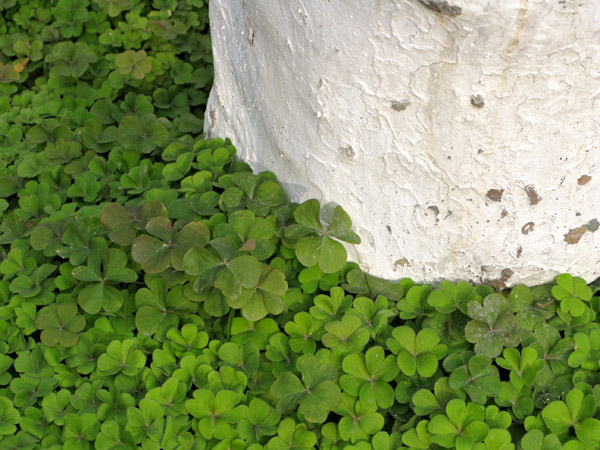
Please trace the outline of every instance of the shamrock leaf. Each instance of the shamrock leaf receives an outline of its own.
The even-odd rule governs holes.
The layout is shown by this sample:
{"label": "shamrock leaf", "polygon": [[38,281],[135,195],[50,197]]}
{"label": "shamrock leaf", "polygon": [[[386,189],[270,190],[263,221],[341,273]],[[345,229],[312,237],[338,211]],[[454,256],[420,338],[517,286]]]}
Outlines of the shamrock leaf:
{"label": "shamrock leaf", "polygon": [[277,379],[271,389],[271,394],[278,400],[277,409],[281,414],[298,406],[298,412],[310,422],[323,423],[326,419],[329,412],[337,407],[342,400],[339,388],[336,384],[337,378],[337,372],[334,366],[327,364],[320,364],[316,357],[310,354],[301,356],[297,361],[296,368],[302,375],[302,382],[297,376],[290,372],[284,372]]}
{"label": "shamrock leaf", "polygon": [[467,364],[458,368],[453,370],[449,378],[449,387],[456,390],[463,389],[472,401],[479,404],[484,405],[489,397],[494,397],[499,393],[501,388],[498,368],[492,364],[492,359],[484,355],[474,355],[469,359]]}
{"label": "shamrock leaf", "polygon": [[136,51],[132,50],[126,50],[126,51],[116,56],[115,63],[117,68],[117,72],[123,75],[130,75],[135,79],[143,79],[152,69],[152,65],[151,60],[147,57],[147,53],[143,50]]}
{"label": "shamrock leaf", "polygon": [[561,310],[566,313],[570,313],[574,317],[579,317],[585,312],[586,306],[584,302],[589,302],[593,294],[591,289],[582,278],[573,276],[569,274],[562,274],[556,277],[557,285],[552,288],[552,294],[560,303]]}
{"label": "shamrock leaf", "polygon": [[344,290],[340,287],[336,286],[331,288],[329,296],[322,294],[315,296],[313,301],[314,305],[310,307],[310,313],[316,320],[339,320],[352,305],[352,296],[346,295]]}
{"label": "shamrock leaf", "polygon": [[535,349],[538,355],[545,363],[547,370],[551,370],[554,375],[559,376],[565,374],[569,369],[567,363],[567,359],[574,350],[575,342],[573,338],[569,337],[561,338],[560,332],[554,327],[545,323],[540,323],[535,326],[534,333],[534,338],[530,346]]}
{"label": "shamrock leaf", "polygon": [[327,332],[322,338],[323,344],[327,347],[333,349],[336,354],[341,356],[348,353],[359,352],[368,343],[370,336],[368,330],[362,327],[361,320],[355,315],[346,313],[340,321],[333,321],[326,323],[324,327]]}
{"label": "shamrock leaf", "polygon": [[216,253],[206,248],[194,247],[185,254],[183,262],[186,274],[198,277],[194,286],[198,291],[204,286],[212,284],[220,290],[226,298],[235,300],[242,295],[242,288],[251,289],[256,287],[260,279],[261,267],[257,259],[248,255],[235,256],[239,247],[230,236],[213,239],[209,243]]}
{"label": "shamrock leaf", "polygon": [[527,347],[522,350],[521,354],[515,348],[506,348],[503,353],[504,358],[496,358],[496,363],[501,367],[510,371],[510,380],[518,389],[524,386],[531,386],[540,370],[544,368],[545,364],[543,360],[537,358],[537,351],[531,347]]}
{"label": "shamrock leaf", "polygon": [[96,314],[103,309],[108,312],[113,312],[119,309],[123,303],[125,293],[117,288],[118,283],[131,283],[137,279],[137,274],[132,270],[127,268],[127,256],[121,249],[110,248],[104,251],[98,251],[89,256],[87,266],[81,266],[73,269],[73,276],[79,280],[94,283],[86,285],[79,293],[78,300],[79,304],[84,311],[91,314]]}
{"label": "shamrock leaf", "polygon": [[528,432],[524,435],[521,441],[521,446],[523,449],[540,450],[559,450],[563,448],[560,440],[557,435],[553,434],[544,435],[544,433],[540,430],[536,429]]}
{"label": "shamrock leaf", "polygon": [[420,416],[425,416],[437,411],[443,411],[450,400],[457,398],[464,400],[466,398],[465,393],[462,389],[457,390],[450,387],[448,378],[444,377],[439,379],[436,381],[432,392],[426,389],[421,389],[415,392],[411,400],[414,405],[413,409],[414,413]]}
{"label": "shamrock leaf", "polygon": [[345,211],[339,205],[335,208],[330,222],[325,229],[320,218],[320,205],[317,199],[311,199],[299,205],[293,214],[298,224],[287,227],[285,231],[286,237],[292,239],[298,239],[295,245],[296,256],[303,265],[307,267],[318,265],[324,273],[335,273],[345,265],[347,258],[347,253],[343,245],[335,239],[354,244],[360,243],[360,238],[351,229],[351,220]]}
{"label": "shamrock leaf", "polygon": [[454,284],[445,280],[441,282],[440,288],[432,291],[427,298],[427,302],[438,311],[444,313],[451,313],[457,309],[464,313],[467,313],[467,308],[466,306],[469,301],[478,300],[479,298],[471,284],[464,281]]}
{"label": "shamrock leaf", "polygon": [[350,395],[344,394],[341,405],[334,411],[343,417],[338,422],[338,432],[343,440],[355,443],[361,440],[367,440],[383,428],[385,421],[384,417],[379,413],[365,409],[360,401]]}
{"label": "shamrock leaf", "polygon": [[418,449],[427,450],[432,448],[433,436],[428,430],[429,420],[422,420],[417,423],[416,427],[410,429],[405,432],[402,436],[402,442],[406,445],[411,449]]}
{"label": "shamrock leaf", "polygon": [[542,411],[542,416],[546,425],[550,431],[559,435],[568,431],[573,428],[578,439],[587,446],[593,447],[597,447],[600,441],[600,420],[593,418],[596,411],[596,400],[592,394],[585,395],[580,389],[573,389],[566,396],[565,401],[555,401],[546,406]]}
{"label": "shamrock leaf", "polygon": [[302,424],[296,424],[292,418],[286,418],[280,422],[277,432],[277,436],[271,439],[268,443],[266,447],[267,450],[286,450],[290,449],[299,450],[309,450],[313,449],[317,442],[317,438],[313,432],[307,430],[306,425]]}
{"label": "shamrock leaf", "polygon": [[145,228],[150,235],[139,235],[132,244],[132,258],[140,264],[147,273],[160,273],[170,267],[179,271],[183,271],[183,258],[187,251],[194,247],[203,247],[208,241],[211,235],[208,229],[202,222],[191,222],[187,224],[178,221],[173,225],[167,217],[155,217],[148,221]]}
{"label": "shamrock leaf", "polygon": [[395,356],[389,355],[385,356],[384,349],[378,345],[368,349],[365,355],[358,353],[354,353],[345,357],[342,364],[342,368],[347,375],[343,375],[340,379],[340,385],[348,394],[359,398],[361,406],[366,410],[373,411],[379,408],[384,409],[391,407],[394,402],[394,392],[389,382],[395,378],[399,371]]}
{"label": "shamrock leaf", "polygon": [[248,405],[248,415],[238,424],[237,429],[241,437],[249,443],[261,442],[263,436],[274,436],[277,432],[277,426],[280,421],[280,414],[266,402],[259,398],[253,398]]}
{"label": "shamrock leaf", "polygon": [[122,246],[127,246],[132,244],[136,236],[138,230],[143,230],[150,219],[157,217],[164,217],[168,214],[163,204],[159,202],[148,202],[146,204],[131,208],[126,208],[117,203],[108,203],[102,210],[100,217],[100,222],[106,229],[110,230],[109,237],[112,241]]}
{"label": "shamrock leaf", "polygon": [[64,446],[68,448],[79,448],[86,445],[82,442],[93,442],[96,438],[100,430],[100,425],[97,416],[92,413],[78,414],[70,413],[65,416],[63,430]]}
{"label": "shamrock leaf", "polygon": [[158,441],[162,436],[164,428],[165,422],[164,414],[163,410],[158,402],[149,398],[145,398],[139,401],[139,407],[131,406],[127,408],[127,423],[125,430],[130,432],[136,442],[143,442],[147,437],[154,441]]}
{"label": "shamrock leaf", "polygon": [[447,404],[445,414],[440,414],[433,417],[428,424],[428,431],[433,435],[432,442],[445,448],[467,449],[471,449],[476,442],[483,441],[488,434],[489,428],[485,421],[485,412],[483,407],[472,403],[466,403],[459,399],[453,399]]}
{"label": "shamrock leaf", "polygon": [[475,343],[475,352],[479,354],[483,354],[493,358],[499,355],[502,351],[503,347],[515,347],[520,343],[522,332],[519,326],[516,318],[512,312],[510,301],[505,297],[500,294],[491,294],[486,297],[481,305],[478,301],[470,301],[467,305],[469,317],[473,319],[467,325],[465,331],[465,336],[468,342]]}
{"label": "shamrock leaf", "polygon": [[52,347],[59,344],[63,347],[73,347],[77,342],[79,337],[78,333],[82,331],[85,327],[86,322],[84,317],[77,314],[78,310],[77,305],[73,303],[62,303],[49,305],[38,312],[35,321],[35,326],[42,331],[40,338],[45,345]]}
{"label": "shamrock leaf", "polygon": [[229,299],[229,305],[234,308],[241,308],[242,316],[251,321],[257,321],[267,316],[267,314],[277,315],[284,311],[283,297],[288,289],[287,282],[283,273],[279,269],[271,270],[267,264],[261,264],[261,274],[257,285],[252,288],[242,289],[242,294],[236,299]]}
{"label": "shamrock leaf", "polygon": [[225,439],[231,434],[231,425],[239,422],[248,415],[248,407],[245,405],[239,405],[241,398],[240,394],[227,390],[221,390],[215,394],[211,391],[207,389],[199,389],[194,391],[192,399],[188,399],[185,403],[188,413],[197,419],[197,430],[204,439]]}
{"label": "shamrock leaf", "polygon": [[286,333],[290,336],[289,343],[291,350],[297,353],[314,354],[316,350],[316,342],[320,340],[322,336],[322,322],[318,320],[314,320],[312,316],[304,311],[302,311],[295,314],[293,321],[287,321],[284,328]]}
{"label": "shamrock leaf", "polygon": [[132,376],[136,375],[145,364],[146,360],[144,353],[140,350],[136,349],[138,343],[133,339],[126,339],[122,341],[113,341],[108,344],[106,351],[98,359],[97,365],[99,370],[106,375],[113,375],[120,372],[125,375]]}
{"label": "shamrock leaf", "polygon": [[20,416],[19,411],[13,407],[13,402],[9,399],[4,397],[0,397],[0,436],[11,435],[15,433],[17,429],[16,425],[19,424]]}
{"label": "shamrock leaf", "polygon": [[398,355],[397,359],[397,363],[401,371],[408,376],[412,376],[416,373],[425,378],[430,377],[435,373],[438,367],[438,360],[444,357],[447,351],[446,345],[439,344],[440,339],[435,330],[431,329],[422,329],[417,335],[414,330],[406,326],[395,327],[392,333],[392,338],[387,339],[387,346],[393,353]]}
{"label": "shamrock leaf", "polygon": [[576,333],[573,337],[575,343],[574,350],[568,357],[568,365],[571,367],[582,367],[583,369],[595,371],[599,370],[600,352],[600,330],[590,330],[589,335],[585,333]]}
{"label": "shamrock leaf", "polygon": [[64,41],[56,44],[52,46],[52,51],[45,57],[45,62],[51,63],[51,71],[59,75],[75,78],[79,78],[88,70],[90,63],[97,61],[97,55],[92,51],[88,49],[88,45],[82,42],[74,42]]}
{"label": "shamrock leaf", "polygon": [[143,335],[148,336],[156,334],[156,339],[162,341],[170,330],[178,327],[180,318],[186,314],[195,312],[198,306],[190,302],[188,298],[184,295],[182,286],[177,286],[170,290],[167,289],[167,284],[163,278],[155,278],[150,282],[149,289],[143,288],[138,290],[135,295],[135,302],[136,308],[135,319],[136,327]]}

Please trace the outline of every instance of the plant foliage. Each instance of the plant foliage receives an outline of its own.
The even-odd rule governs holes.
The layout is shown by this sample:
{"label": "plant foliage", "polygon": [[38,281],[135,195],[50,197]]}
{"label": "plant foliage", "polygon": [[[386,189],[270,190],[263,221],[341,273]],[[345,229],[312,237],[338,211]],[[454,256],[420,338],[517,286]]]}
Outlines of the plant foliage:
{"label": "plant foliage", "polygon": [[394,283],[368,275],[347,260],[346,245],[361,243],[341,205],[327,211],[314,199],[291,204],[272,172],[253,173],[249,165],[238,160],[230,140],[203,140],[203,112],[212,78],[207,0],[34,0],[27,2],[0,0],[0,449],[16,449],[275,450],[520,449],[600,449],[600,424],[597,411],[600,398],[600,296],[580,278],[563,273],[551,285],[496,292],[489,286],[445,281],[436,287],[406,279]]}

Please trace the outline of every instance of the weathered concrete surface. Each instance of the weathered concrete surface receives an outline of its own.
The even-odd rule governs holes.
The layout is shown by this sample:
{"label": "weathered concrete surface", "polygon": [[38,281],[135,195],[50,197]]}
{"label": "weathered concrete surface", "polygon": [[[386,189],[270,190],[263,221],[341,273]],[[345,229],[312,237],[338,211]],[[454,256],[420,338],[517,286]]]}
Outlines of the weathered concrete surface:
{"label": "weathered concrete surface", "polygon": [[418,281],[442,279],[495,280],[501,285],[544,283],[565,270],[591,280],[600,276],[600,125],[600,9],[597,3],[562,0],[318,0],[255,1],[247,0],[212,0],[210,4],[216,79],[207,110],[206,132],[210,136],[231,137],[241,155],[257,170],[271,169],[281,178],[292,199],[299,202],[312,197],[341,204],[351,216],[363,243],[350,256],[370,273],[392,279],[409,276]]}

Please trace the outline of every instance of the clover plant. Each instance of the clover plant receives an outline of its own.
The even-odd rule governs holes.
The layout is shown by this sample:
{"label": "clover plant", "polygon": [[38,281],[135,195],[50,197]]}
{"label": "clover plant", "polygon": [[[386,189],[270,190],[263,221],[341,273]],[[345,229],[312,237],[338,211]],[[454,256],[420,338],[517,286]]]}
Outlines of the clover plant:
{"label": "clover plant", "polygon": [[600,399],[599,288],[569,274],[560,274],[552,284],[495,291],[492,287],[456,280],[433,285],[378,279],[347,260],[347,246],[361,243],[343,206],[323,207],[317,199],[290,203],[274,172],[256,172],[239,158],[230,139],[204,139],[204,113],[213,76],[207,0],[32,0],[28,2],[0,0],[0,449],[28,449],[307,450],[490,449],[600,449],[600,424],[596,407]]}

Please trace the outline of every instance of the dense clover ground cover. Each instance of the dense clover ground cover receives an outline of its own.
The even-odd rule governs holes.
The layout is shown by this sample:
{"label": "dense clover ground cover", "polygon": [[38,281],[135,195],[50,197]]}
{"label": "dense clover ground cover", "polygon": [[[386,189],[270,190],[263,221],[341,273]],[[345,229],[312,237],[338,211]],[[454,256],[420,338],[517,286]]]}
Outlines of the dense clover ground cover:
{"label": "dense clover ground cover", "polygon": [[289,203],[272,172],[253,174],[228,140],[202,140],[202,113],[212,76],[205,1],[72,0],[0,2],[0,449],[303,449],[514,449],[539,450],[600,448],[600,423],[596,418],[600,395],[600,296],[581,279],[564,273],[550,285],[496,292],[490,286],[444,282],[437,288],[411,281],[387,282],[362,273],[355,264],[347,263],[344,245],[360,243],[343,208],[321,208],[319,202]]}

